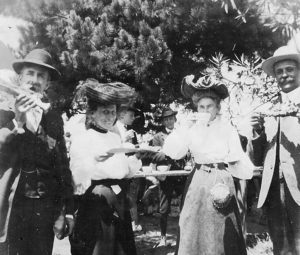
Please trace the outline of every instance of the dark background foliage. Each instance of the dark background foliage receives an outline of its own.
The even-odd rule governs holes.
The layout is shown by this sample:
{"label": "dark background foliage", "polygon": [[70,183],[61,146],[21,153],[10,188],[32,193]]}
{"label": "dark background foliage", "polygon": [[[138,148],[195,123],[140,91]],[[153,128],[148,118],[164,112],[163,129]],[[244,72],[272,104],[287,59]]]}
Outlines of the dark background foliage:
{"label": "dark background foliage", "polygon": [[[12,15],[19,17],[31,22],[32,26],[22,30],[23,36],[19,55],[24,56],[29,50],[39,47],[45,48],[53,55],[56,65],[63,75],[59,83],[64,87],[63,92],[66,99],[62,101],[66,111],[69,107],[73,92],[80,81],[89,78],[95,78],[102,82],[111,81],[121,81],[135,88],[139,93],[140,104],[145,108],[151,103],[167,103],[177,99],[181,100],[180,87],[183,76],[193,73],[197,76],[212,63],[208,60],[217,53],[222,53],[227,59],[232,59],[243,54],[248,57],[268,58],[278,46],[285,44],[299,24],[285,21],[288,26],[283,26],[284,22],[278,18],[288,17],[290,11],[294,16],[298,16],[298,6],[297,1],[263,0],[101,0],[4,0],[0,5],[3,14]],[[279,14],[275,17],[272,13]]]}

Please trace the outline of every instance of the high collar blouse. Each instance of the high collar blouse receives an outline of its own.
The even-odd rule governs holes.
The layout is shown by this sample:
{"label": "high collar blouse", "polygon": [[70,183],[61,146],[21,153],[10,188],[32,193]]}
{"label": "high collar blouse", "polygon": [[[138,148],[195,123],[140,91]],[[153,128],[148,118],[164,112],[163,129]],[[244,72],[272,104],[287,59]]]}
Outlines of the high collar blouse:
{"label": "high collar blouse", "polygon": [[70,149],[70,165],[75,185],[75,194],[82,194],[89,186],[92,180],[115,179],[120,179],[132,177],[141,167],[142,165],[141,161],[134,156],[128,157],[123,153],[117,153],[102,162],[97,161],[96,157],[107,154],[106,152],[111,149],[121,147],[121,141],[120,136],[112,132],[102,133],[98,132],[93,129],[89,129],[76,135],[76,136],[72,141]]}
{"label": "high collar blouse", "polygon": [[218,115],[215,120],[212,121],[207,125],[198,122],[188,129],[178,128],[171,133],[166,139],[162,150],[165,154],[174,159],[179,159],[184,157],[189,150],[194,159],[195,163],[200,164],[223,163],[228,163],[228,170],[234,176],[241,179],[248,179],[252,178],[254,168],[250,160],[243,150],[241,144],[239,136],[235,128],[227,121],[222,119],[220,115]]}

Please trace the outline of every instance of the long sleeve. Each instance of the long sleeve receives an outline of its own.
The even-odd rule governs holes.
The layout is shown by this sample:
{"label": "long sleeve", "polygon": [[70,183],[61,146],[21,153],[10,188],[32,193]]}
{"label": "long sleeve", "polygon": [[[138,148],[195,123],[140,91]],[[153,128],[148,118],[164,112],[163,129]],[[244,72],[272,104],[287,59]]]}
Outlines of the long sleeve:
{"label": "long sleeve", "polygon": [[247,154],[243,150],[239,136],[236,130],[232,127],[231,127],[229,131],[228,145],[229,151],[228,155],[226,160],[228,164],[228,171],[235,177],[241,179],[251,179],[253,176],[253,171],[254,167],[252,163]]}
{"label": "long sleeve", "polygon": [[139,160],[134,156],[128,158],[124,153],[117,153],[101,161],[97,160],[97,157],[107,155],[107,151],[112,148],[121,147],[121,141],[117,134],[111,133],[103,134],[90,130],[89,130],[74,138],[70,150],[70,160],[71,168],[76,189],[74,193],[81,193],[85,191],[90,184],[91,180],[130,178],[134,173],[140,169],[142,165],[140,160]]}
{"label": "long sleeve", "polygon": [[70,170],[69,159],[68,160],[66,145],[64,137],[63,120],[60,113],[54,110],[47,112],[44,124],[48,139],[47,140],[50,145],[52,140],[56,141],[54,149],[54,153],[53,157],[54,161],[54,167],[56,170],[57,176],[60,180],[60,187],[59,196],[62,201],[62,205],[64,208],[66,214],[74,214],[73,188],[73,184],[72,175]]}
{"label": "long sleeve", "polygon": [[263,164],[265,152],[267,141],[265,132],[263,131],[260,135],[260,136],[253,140],[250,140],[247,146],[247,152],[250,158],[255,166],[262,166]]}
{"label": "long sleeve", "polygon": [[62,183],[62,191],[61,195],[63,202],[65,206],[66,214],[73,214],[74,207],[73,194],[73,186],[72,175],[70,170],[68,157],[67,155],[67,151],[64,138],[63,137],[57,141],[57,153],[56,158],[58,159],[59,158],[57,167],[61,169],[60,172],[60,176]]}
{"label": "long sleeve", "polygon": [[244,151],[242,147],[240,138],[237,131],[236,131],[234,127],[230,126],[230,127],[228,130],[228,146],[229,150],[226,162],[233,162],[239,160],[242,154],[244,154]]}
{"label": "long sleeve", "polygon": [[7,148],[7,147],[12,139],[16,136],[15,132],[11,130],[12,129],[8,127],[13,124],[12,121],[14,118],[14,113],[11,111],[0,110],[0,150],[2,154]]}
{"label": "long sleeve", "polygon": [[182,159],[188,152],[189,146],[188,148],[189,143],[189,139],[188,138],[185,134],[185,132],[181,132],[178,130],[174,130],[171,134],[166,137],[162,150],[163,154],[164,153],[171,158],[177,160]]}
{"label": "long sleeve", "polygon": [[72,173],[74,183],[75,187],[75,194],[80,194],[84,193],[86,189],[90,186],[92,173],[94,166],[94,161],[91,155],[90,150],[90,144],[89,137],[85,135],[87,133],[82,132],[73,137],[70,149],[70,166]]}
{"label": "long sleeve", "polygon": [[129,156],[128,158],[129,174],[126,176],[129,178],[133,176],[134,176],[134,174],[142,168],[142,161],[137,159],[134,155],[133,156]]}

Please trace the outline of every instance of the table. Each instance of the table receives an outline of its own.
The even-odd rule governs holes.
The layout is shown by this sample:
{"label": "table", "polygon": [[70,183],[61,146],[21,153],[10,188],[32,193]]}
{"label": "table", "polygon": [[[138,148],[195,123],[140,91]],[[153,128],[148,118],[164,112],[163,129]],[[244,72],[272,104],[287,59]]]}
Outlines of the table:
{"label": "table", "polygon": [[[158,171],[146,172],[139,172],[134,175],[133,178],[144,178],[152,176],[155,177],[174,176],[185,176],[189,175],[191,171],[189,170],[172,170],[170,171],[162,172]],[[263,167],[259,166],[254,168],[253,177],[261,177],[262,175]]]}

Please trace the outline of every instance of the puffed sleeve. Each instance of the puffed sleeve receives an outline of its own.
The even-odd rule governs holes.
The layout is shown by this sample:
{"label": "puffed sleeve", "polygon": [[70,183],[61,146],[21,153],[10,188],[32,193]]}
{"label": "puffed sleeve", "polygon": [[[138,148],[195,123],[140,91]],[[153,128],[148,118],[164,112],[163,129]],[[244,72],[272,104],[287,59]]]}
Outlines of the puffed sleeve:
{"label": "puffed sleeve", "polygon": [[80,194],[88,188],[93,178],[97,179],[120,179],[132,177],[141,167],[143,163],[134,156],[128,157],[123,153],[117,153],[111,156],[107,154],[108,149],[121,147],[121,141],[118,135],[110,133],[106,135],[99,140],[93,135],[87,132],[86,131],[85,135],[81,134],[75,138],[72,142],[70,150],[70,164],[73,176],[75,187],[75,193]]}
{"label": "puffed sleeve", "polygon": [[116,154],[106,160],[102,162],[96,162],[95,166],[94,167],[95,171],[99,173],[101,172],[102,177],[104,178],[117,179],[127,178],[131,176],[137,171],[138,171],[141,166],[141,162],[139,162],[135,156],[133,158],[133,156],[129,158],[123,153],[116,153]]}
{"label": "puffed sleeve", "polygon": [[189,139],[187,134],[188,130],[174,130],[171,134],[166,137],[165,142],[163,146],[162,151],[164,153],[168,156],[173,159],[178,160],[184,157],[188,152]]}
{"label": "puffed sleeve", "polygon": [[133,176],[134,176],[134,174],[142,168],[142,161],[138,159],[137,158],[134,154],[133,156],[129,156],[128,158],[129,174],[125,177],[129,178]]}
{"label": "puffed sleeve", "polygon": [[253,173],[254,167],[251,161],[245,152],[243,151],[240,139],[238,134],[236,130],[233,126],[229,126],[228,129],[228,144],[229,152],[227,157],[228,167],[228,171],[235,177],[241,179],[250,179],[253,177]]}
{"label": "puffed sleeve", "polygon": [[94,167],[90,152],[90,141],[89,136],[85,135],[85,133],[80,134],[82,135],[77,135],[73,137],[70,149],[70,170],[71,168],[74,184],[74,194],[80,194],[84,193],[86,189],[91,185],[91,179],[92,171]]}

